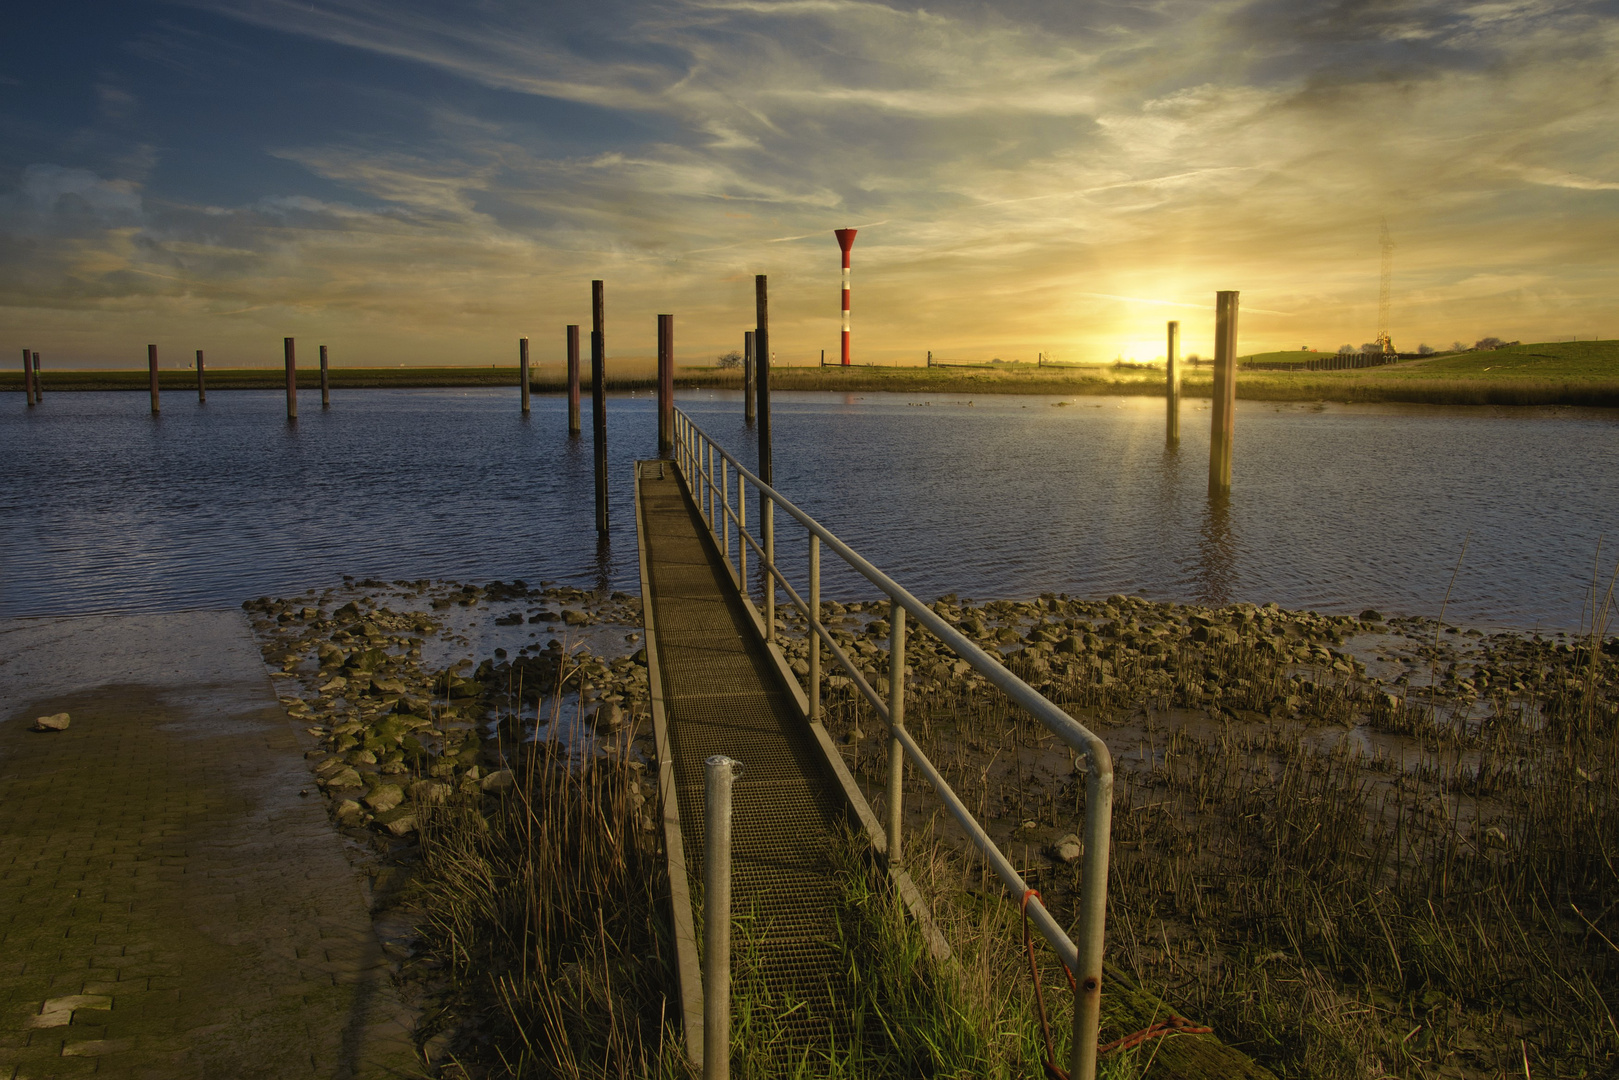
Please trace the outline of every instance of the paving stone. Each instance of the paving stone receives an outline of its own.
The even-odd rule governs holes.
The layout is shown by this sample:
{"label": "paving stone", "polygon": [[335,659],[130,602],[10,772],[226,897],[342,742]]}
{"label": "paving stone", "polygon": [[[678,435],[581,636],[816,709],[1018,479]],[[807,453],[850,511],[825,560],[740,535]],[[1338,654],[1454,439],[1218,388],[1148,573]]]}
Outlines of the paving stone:
{"label": "paving stone", "polygon": [[[0,1080],[91,1074],[158,1080],[421,1076],[409,1034],[414,1019],[397,998],[364,903],[364,892],[319,801],[297,796],[311,784],[300,735],[278,703],[242,617],[233,611],[0,622]],[[111,1008],[72,1007],[64,1027],[30,1028],[48,1000],[88,996],[110,1001]],[[64,711],[74,718],[68,730],[43,734],[26,730],[35,716]]]}

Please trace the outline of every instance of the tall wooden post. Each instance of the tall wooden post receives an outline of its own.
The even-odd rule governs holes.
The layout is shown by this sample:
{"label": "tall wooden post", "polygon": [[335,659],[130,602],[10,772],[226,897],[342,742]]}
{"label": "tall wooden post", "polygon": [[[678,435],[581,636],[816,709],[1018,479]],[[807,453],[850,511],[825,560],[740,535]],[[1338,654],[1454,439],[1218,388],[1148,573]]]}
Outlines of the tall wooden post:
{"label": "tall wooden post", "polygon": [[1209,482],[1210,496],[1228,495],[1231,487],[1236,378],[1236,349],[1238,326],[1239,293],[1235,291],[1219,291],[1217,295],[1217,317]]}
{"label": "tall wooden post", "polygon": [[743,365],[744,371],[744,418],[747,425],[752,427],[756,418],[755,385],[756,381],[755,331],[746,331],[744,337]]}
{"label": "tall wooden post", "polygon": [[529,340],[526,336],[519,339],[519,369],[521,412],[523,416],[529,416],[531,409],[531,393],[529,347]]}
{"label": "tall wooden post", "polygon": [[294,337],[286,337],[284,341],[284,358],[286,373],[287,419],[296,421],[298,414],[295,349]]}
{"label": "tall wooden post", "polygon": [[206,403],[205,370],[205,364],[204,351],[200,349],[196,351],[197,390],[199,404]]}
{"label": "tall wooden post", "polygon": [[1171,445],[1178,444],[1180,433],[1180,410],[1181,376],[1178,357],[1180,329],[1178,321],[1168,321],[1167,326],[1166,365],[1166,387],[1167,411],[1166,442]]}
{"label": "tall wooden post", "polygon": [[34,392],[34,384],[31,363],[31,351],[25,347],[22,351],[23,359],[23,380],[25,392],[26,406],[33,407],[36,403]]}
{"label": "tall wooden post", "polygon": [[673,451],[674,410],[673,375],[674,364],[673,345],[674,316],[670,314],[660,314],[657,321],[658,337],[658,453],[663,454]]}
{"label": "tall wooden post", "polygon": [[755,358],[759,448],[758,452],[759,476],[767,484],[772,484],[769,387],[770,377],[770,354],[768,322],[767,276],[756,274],[756,305]]}
{"label": "tall wooden post", "polygon": [[149,383],[151,410],[153,415],[157,415],[160,411],[157,346],[149,343],[148,348]]}
{"label": "tall wooden post", "polygon": [[580,358],[579,325],[571,324],[566,327],[566,357],[568,392],[568,432],[572,437],[581,434],[580,381]]}
{"label": "tall wooden post", "polygon": [[605,404],[604,292],[602,280],[593,280],[592,285],[592,321],[591,346],[596,528],[599,535],[604,536],[608,533],[607,450],[607,436]]}
{"label": "tall wooden post", "polygon": [[319,345],[319,352],[322,409],[330,408],[329,364],[328,353],[328,345]]}
{"label": "tall wooden post", "polygon": [[36,402],[42,402],[43,388],[41,374],[41,359],[38,351],[32,351],[32,367],[34,394]]}

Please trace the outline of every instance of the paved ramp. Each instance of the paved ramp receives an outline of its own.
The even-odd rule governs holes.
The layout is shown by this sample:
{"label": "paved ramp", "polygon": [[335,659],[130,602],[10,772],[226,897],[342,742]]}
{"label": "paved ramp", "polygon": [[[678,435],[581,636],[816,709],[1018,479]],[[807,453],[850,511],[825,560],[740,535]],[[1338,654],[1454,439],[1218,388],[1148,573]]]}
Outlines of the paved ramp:
{"label": "paved ramp", "polygon": [[638,479],[648,622],[652,627],[684,849],[692,895],[700,894],[704,836],[704,761],[721,753],[743,762],[747,770],[735,785],[733,808],[733,909],[738,918],[754,917],[733,936],[733,973],[741,975],[744,950],[752,948],[763,979],[783,1009],[803,1002],[784,1025],[794,1035],[843,1034],[845,1025],[827,984],[837,973],[833,943],[836,933],[835,887],[826,855],[845,812],[841,790],[793,697],[786,690],[724,563],[670,463],[642,462]]}

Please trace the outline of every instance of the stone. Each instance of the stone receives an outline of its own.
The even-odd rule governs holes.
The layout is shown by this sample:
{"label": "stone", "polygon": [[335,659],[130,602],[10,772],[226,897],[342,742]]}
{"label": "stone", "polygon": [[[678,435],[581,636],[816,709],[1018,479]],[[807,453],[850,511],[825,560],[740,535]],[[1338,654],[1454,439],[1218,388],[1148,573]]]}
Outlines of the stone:
{"label": "stone", "polygon": [[503,791],[513,786],[515,782],[515,777],[512,769],[500,769],[485,775],[479,782],[480,788],[486,792]]}
{"label": "stone", "polygon": [[365,812],[360,803],[352,799],[342,799],[335,807],[334,814],[339,823],[346,825],[358,824],[365,817]]}
{"label": "stone", "polygon": [[319,781],[324,786],[331,789],[353,788],[362,786],[362,781],[357,771],[351,767],[344,767],[334,773],[329,777]]}
{"label": "stone", "polygon": [[1383,614],[1375,609],[1367,609],[1360,613],[1359,617],[1362,621],[1371,622],[1385,622]]}
{"label": "stone", "polygon": [[423,780],[409,785],[409,794],[412,801],[417,804],[425,806],[442,804],[446,801],[453,789],[448,785],[432,780]]}
{"label": "stone", "polygon": [[622,708],[615,702],[608,701],[600,705],[593,714],[592,725],[597,732],[608,731],[615,731],[623,725],[624,717]]}
{"label": "stone", "polygon": [[574,609],[564,609],[561,613],[561,621],[566,625],[582,625],[588,621],[588,616],[584,613]]}
{"label": "stone", "polygon": [[1077,835],[1070,833],[1064,835],[1054,842],[1051,848],[1051,853],[1064,863],[1071,864],[1079,860],[1083,855],[1083,843]]}
{"label": "stone", "polygon": [[38,717],[32,726],[32,730],[42,732],[67,730],[70,723],[70,717],[67,711],[55,714]]}
{"label": "stone", "polygon": [[383,784],[374,789],[364,800],[366,804],[373,812],[380,813],[393,809],[404,801],[404,792],[399,786],[392,784]]}
{"label": "stone", "polygon": [[404,807],[400,807],[379,814],[373,819],[372,825],[395,836],[403,836],[416,830],[418,826],[415,810]]}

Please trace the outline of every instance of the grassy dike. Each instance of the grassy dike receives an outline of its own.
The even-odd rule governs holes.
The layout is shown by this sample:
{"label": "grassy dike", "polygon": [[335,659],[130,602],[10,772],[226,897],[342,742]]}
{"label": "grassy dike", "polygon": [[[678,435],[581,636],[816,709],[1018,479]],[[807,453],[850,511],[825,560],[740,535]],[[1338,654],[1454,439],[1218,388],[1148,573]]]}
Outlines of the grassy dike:
{"label": "grassy dike", "polygon": [[[1445,354],[1368,369],[1329,372],[1241,371],[1238,378],[1238,398],[1265,401],[1319,401],[1453,405],[1619,407],[1619,340],[1515,345],[1493,351]],[[1131,366],[1039,367],[1023,363],[975,367],[775,367],[771,386],[777,390],[1078,396],[1132,395],[1163,396],[1163,372]],[[517,386],[516,366],[485,367],[332,368],[329,376],[333,390]],[[125,371],[44,371],[45,392],[81,390],[147,390],[145,370]],[[207,376],[209,390],[280,389],[286,384],[280,368],[209,370]],[[741,389],[741,371],[687,366],[676,373],[681,388]],[[646,360],[614,360],[610,390],[653,389],[656,381]],[[1212,395],[1212,368],[1206,363],[1185,370],[1182,393],[1190,399]],[[187,369],[159,372],[163,392],[194,391],[196,375]],[[537,368],[533,385],[537,392],[562,392],[566,387],[560,368]],[[21,370],[0,370],[0,392],[22,392]],[[318,389],[319,370],[306,366],[297,373],[300,389]],[[1278,360],[1309,359],[1315,353],[1265,353],[1243,359]]]}

